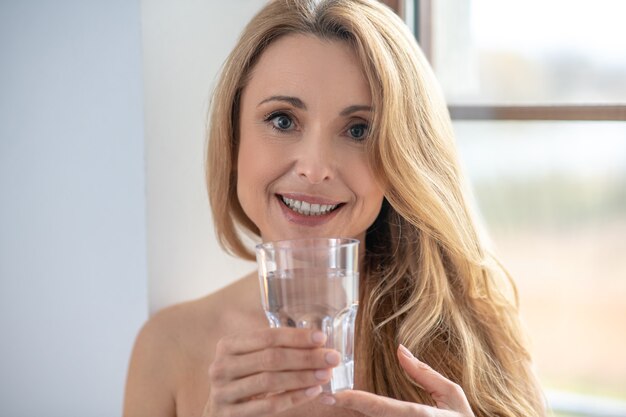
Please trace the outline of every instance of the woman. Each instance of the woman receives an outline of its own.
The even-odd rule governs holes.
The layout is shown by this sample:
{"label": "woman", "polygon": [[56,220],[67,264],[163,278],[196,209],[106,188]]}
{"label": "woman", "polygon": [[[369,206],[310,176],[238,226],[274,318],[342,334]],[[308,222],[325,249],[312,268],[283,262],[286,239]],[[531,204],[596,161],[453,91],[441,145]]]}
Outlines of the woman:
{"label": "woman", "polygon": [[226,63],[213,98],[207,164],[209,194],[218,236],[228,252],[253,260],[252,248],[245,245],[242,234],[265,241],[314,236],[356,237],[365,243],[356,336],[355,390],[322,396],[320,386],[330,379],[330,371],[338,362],[337,352],[323,348],[324,335],[301,329],[269,329],[261,305],[255,272],[209,297],[169,308],[152,317],[138,336],[129,371],[125,404],[126,416],[324,416],[543,416],[543,402],[519,328],[517,309],[506,294],[516,292],[513,284],[485,248],[469,209],[469,198],[457,160],[449,116],[431,71],[409,31],[391,11],[373,0],[275,0],[253,17]]}

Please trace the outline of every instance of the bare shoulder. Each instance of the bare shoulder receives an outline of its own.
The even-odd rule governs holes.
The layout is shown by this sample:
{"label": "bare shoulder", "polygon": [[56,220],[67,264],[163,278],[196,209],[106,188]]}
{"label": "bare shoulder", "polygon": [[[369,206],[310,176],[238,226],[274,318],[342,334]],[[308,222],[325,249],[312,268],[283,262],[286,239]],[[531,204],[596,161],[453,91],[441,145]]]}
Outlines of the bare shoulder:
{"label": "bare shoulder", "polygon": [[[259,322],[266,325],[266,320],[261,305],[258,283],[255,276],[251,274],[214,293],[199,299],[171,307],[159,313],[155,319],[162,320],[174,336],[183,361],[192,361],[192,365],[197,365],[197,359],[196,354],[210,358],[219,339],[229,334],[244,331],[258,326]],[[186,365],[179,362],[179,366]]]}
{"label": "bare shoulder", "polygon": [[124,406],[124,415],[133,416],[174,416],[180,413],[180,401],[189,401],[184,396],[188,393],[190,384],[195,389],[201,389],[206,377],[206,371],[212,361],[217,341],[222,337],[232,332],[241,331],[256,325],[264,318],[260,303],[258,284],[254,276],[250,275],[214,293],[202,298],[168,307],[156,313],[146,322],[137,336],[129,367]]}

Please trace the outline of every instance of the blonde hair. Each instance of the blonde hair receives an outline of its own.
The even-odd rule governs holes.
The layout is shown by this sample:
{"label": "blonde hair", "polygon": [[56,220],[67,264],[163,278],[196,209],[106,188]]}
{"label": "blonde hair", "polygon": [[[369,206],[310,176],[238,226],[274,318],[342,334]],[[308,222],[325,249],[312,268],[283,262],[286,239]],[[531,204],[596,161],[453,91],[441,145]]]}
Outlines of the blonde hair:
{"label": "blonde hair", "polygon": [[[207,159],[207,184],[218,237],[226,251],[247,259],[255,258],[242,239],[242,233],[258,237],[258,229],[242,210],[236,195],[236,162],[238,146],[239,99],[257,58],[272,41],[289,34],[309,34],[324,39],[347,42],[356,53],[370,86],[374,113],[368,145],[371,166],[386,189],[382,210],[367,232],[357,331],[357,375],[366,390],[397,399],[432,404],[431,396],[411,381],[398,364],[395,354],[398,343],[404,344],[417,356],[463,388],[476,416],[536,416],[545,414],[543,399],[530,367],[530,357],[525,347],[519,324],[515,287],[506,273],[484,247],[470,209],[469,196],[457,159],[449,115],[437,83],[414,38],[400,19],[386,7],[373,0],[276,0],[271,2],[251,20],[225,64],[212,101]],[[506,290],[512,290],[513,302]]]}

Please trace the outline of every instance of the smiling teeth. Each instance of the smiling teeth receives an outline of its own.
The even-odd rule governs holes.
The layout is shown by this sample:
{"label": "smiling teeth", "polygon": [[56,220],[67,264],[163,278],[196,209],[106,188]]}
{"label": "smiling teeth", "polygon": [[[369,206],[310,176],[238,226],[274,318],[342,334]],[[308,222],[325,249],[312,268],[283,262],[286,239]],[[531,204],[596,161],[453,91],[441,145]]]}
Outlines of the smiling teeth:
{"label": "smiling teeth", "polygon": [[283,202],[292,210],[304,215],[309,216],[318,216],[322,215],[327,214],[336,208],[338,205],[313,204],[303,201],[291,199],[285,197],[281,197]]}

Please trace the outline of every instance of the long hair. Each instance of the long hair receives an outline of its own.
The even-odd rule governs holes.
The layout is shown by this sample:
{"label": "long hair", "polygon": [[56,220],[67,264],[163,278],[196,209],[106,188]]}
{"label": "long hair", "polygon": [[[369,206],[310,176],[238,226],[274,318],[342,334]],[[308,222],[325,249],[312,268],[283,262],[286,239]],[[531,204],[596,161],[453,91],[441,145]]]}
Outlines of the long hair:
{"label": "long hair", "polygon": [[545,414],[542,395],[532,371],[530,359],[518,320],[516,288],[506,272],[485,247],[470,208],[470,195],[458,163],[449,114],[435,78],[415,39],[400,19],[384,5],[372,0],[273,0],[251,20],[225,64],[213,97],[208,135],[207,182],[216,231],[222,246],[231,253],[247,259],[254,259],[253,251],[243,241],[244,234],[258,238],[259,230],[245,214],[238,201],[236,190],[236,167],[240,97],[253,67],[264,49],[279,37],[296,33],[347,43],[355,52],[370,86],[374,112],[368,143],[368,154],[372,168],[385,187],[385,197],[381,211],[367,232],[357,328],[356,371],[359,383],[368,391],[402,400],[433,404],[429,394],[412,382],[398,364],[395,354],[398,343],[402,343],[418,357],[463,388],[476,416],[537,416]]}

